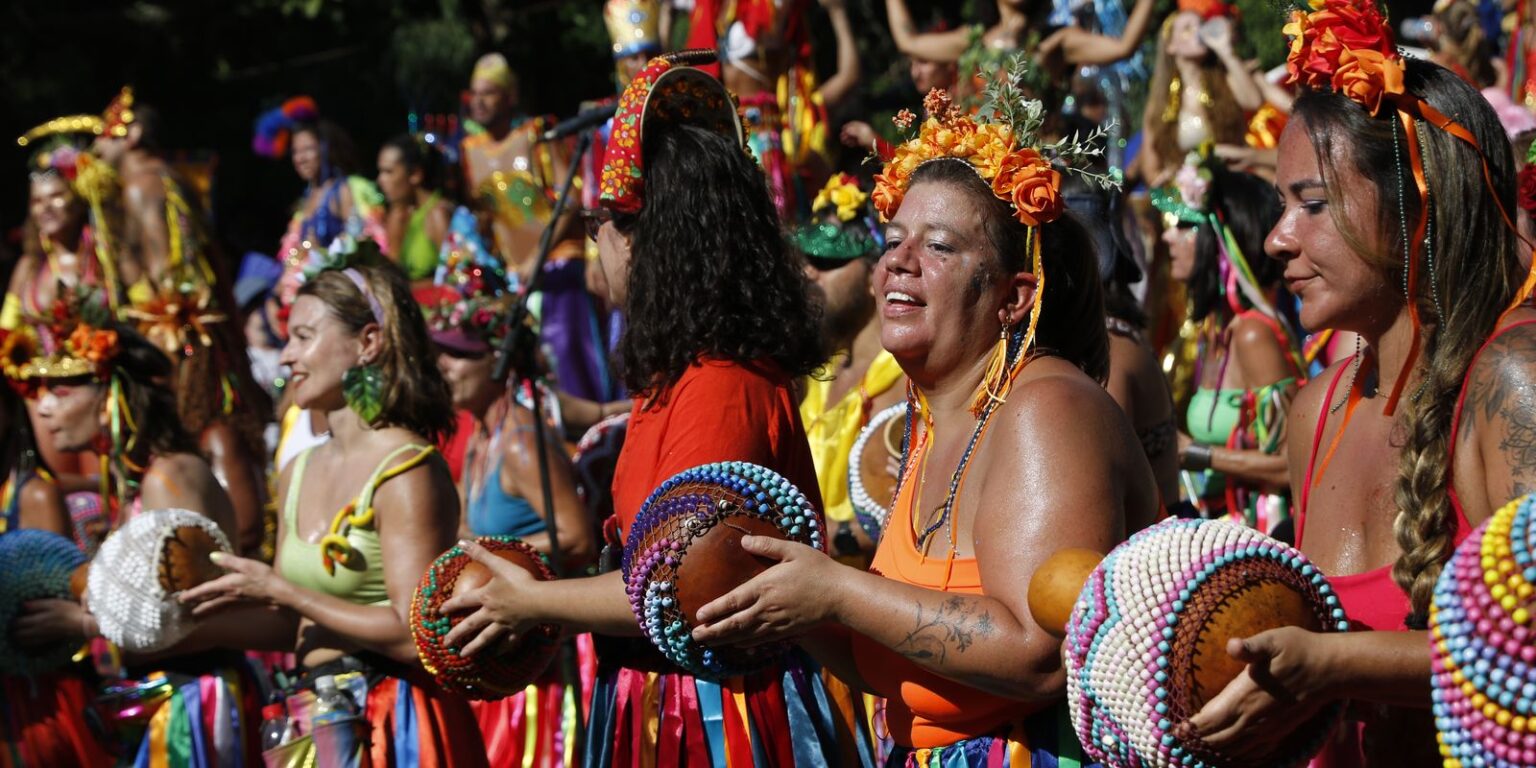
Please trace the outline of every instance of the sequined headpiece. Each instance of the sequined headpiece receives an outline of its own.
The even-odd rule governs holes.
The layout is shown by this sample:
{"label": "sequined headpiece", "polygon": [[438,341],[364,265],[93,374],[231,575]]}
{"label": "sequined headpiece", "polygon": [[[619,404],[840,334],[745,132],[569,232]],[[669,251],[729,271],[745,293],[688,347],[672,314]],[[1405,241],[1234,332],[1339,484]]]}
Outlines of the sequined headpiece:
{"label": "sequined headpiece", "polygon": [[[1025,98],[1022,88],[1028,68],[1022,55],[1010,59],[1006,76],[987,84],[982,111],[974,118],[955,105],[946,91],[935,88],[923,99],[928,116],[915,136],[895,147],[881,173],[875,177],[874,204],[886,222],[896,215],[916,169],[927,163],[944,160],[963,162],[976,172],[996,198],[1005,202],[1028,231],[1027,251],[1031,254],[1031,272],[1036,278],[1035,298],[1026,326],[1011,331],[1005,360],[989,369],[971,411],[979,418],[989,404],[1002,402],[1017,375],[1029,358],[1042,306],[1046,279],[1041,256],[1041,226],[1057,220],[1065,206],[1060,187],[1062,167],[1108,189],[1119,189],[1120,170],[1097,174],[1082,170],[1103,153],[1094,144],[1104,138],[1103,128],[1084,139],[1077,137],[1047,145],[1040,136],[1046,113],[1041,101]],[[917,117],[904,109],[896,117],[897,126],[909,130]]]}
{"label": "sequined headpiece", "polygon": [[691,125],[719,132],[745,147],[745,140],[735,98],[720,81],[694,66],[715,61],[715,52],[706,50],[692,50],[666,54],[652,59],[626,88],[620,98],[605,156],[605,162],[600,183],[600,201],[605,206],[618,212],[635,213],[644,205],[644,169],[642,141],[646,121]]}
{"label": "sequined headpiece", "polygon": [[812,204],[813,221],[799,227],[791,235],[792,243],[807,257],[826,260],[847,261],[877,253],[883,242],[883,236],[869,203],[869,194],[860,188],[857,177],[840,172],[832,176],[822,190],[818,192]]}
{"label": "sequined headpiece", "polygon": [[63,135],[100,135],[104,130],[104,123],[100,117],[93,115],[75,115],[55,118],[32,128],[17,139],[17,146],[26,147],[40,139]]}
{"label": "sequined headpiece", "polygon": [[[1463,124],[1439,111],[1424,98],[1405,89],[1406,64],[1393,42],[1385,15],[1372,0],[1310,0],[1306,10],[1294,10],[1283,31],[1291,39],[1287,61],[1288,83],[1317,91],[1332,91],[1359,105],[1372,116],[1392,120],[1394,142],[1402,141],[1412,176],[1411,184],[1400,165],[1398,189],[1415,190],[1421,203],[1415,222],[1403,221],[1405,232],[1412,223],[1412,234],[1404,241],[1405,293],[1412,298],[1419,295],[1418,283],[1422,269],[1432,268],[1434,253],[1428,233],[1431,192],[1419,136],[1420,120],[1468,144],[1480,155],[1482,175],[1509,229],[1518,231],[1500,202],[1484,152],[1473,134]],[[1421,320],[1416,300],[1407,301],[1412,327],[1411,348],[1385,407],[1388,415],[1394,413],[1411,369],[1416,363],[1421,344]],[[1536,284],[1536,270],[1532,270],[1508,309],[1512,310],[1524,302]],[[1445,317],[1438,292],[1432,296],[1438,315]]]}
{"label": "sequined headpiece", "polygon": [[128,127],[134,123],[136,119],[134,108],[135,101],[133,91],[130,86],[124,86],[109,104],[103,114],[104,135],[120,138],[127,137]]}
{"label": "sequined headpiece", "polygon": [[613,59],[619,59],[642,53],[655,54],[661,50],[659,27],[659,3],[655,0],[608,0],[604,8],[604,17],[612,44]]}
{"label": "sequined headpiece", "polygon": [[439,266],[434,277],[434,289],[419,296],[433,342],[453,350],[471,354],[485,354],[499,347],[506,328],[508,313],[515,291],[500,261],[486,249],[478,231],[476,218],[467,208],[461,207],[454,211],[448,234],[441,249]]}

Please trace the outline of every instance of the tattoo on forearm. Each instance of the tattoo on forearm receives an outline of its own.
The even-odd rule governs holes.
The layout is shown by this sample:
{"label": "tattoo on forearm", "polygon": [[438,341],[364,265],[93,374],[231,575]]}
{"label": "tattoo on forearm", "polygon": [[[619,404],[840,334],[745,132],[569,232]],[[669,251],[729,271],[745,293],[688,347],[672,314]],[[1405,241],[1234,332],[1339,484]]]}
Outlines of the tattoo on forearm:
{"label": "tattoo on forearm", "polygon": [[991,636],[996,628],[989,612],[978,609],[974,602],[958,597],[949,597],[937,609],[927,610],[920,601],[916,603],[917,615],[913,628],[895,647],[896,651],[913,660],[935,660],[939,663],[944,663],[951,648],[961,654],[973,645],[977,639]]}
{"label": "tattoo on forearm", "polygon": [[[1462,423],[1467,424],[1477,418],[1480,427],[1494,429],[1499,441],[1499,451],[1507,464],[1511,480],[1510,497],[1518,497],[1531,490],[1536,479],[1536,376],[1532,366],[1536,364],[1536,332],[1529,328],[1514,328],[1500,335],[1484,352],[1468,385]],[[1451,439],[1463,441],[1477,430],[1463,429]]]}

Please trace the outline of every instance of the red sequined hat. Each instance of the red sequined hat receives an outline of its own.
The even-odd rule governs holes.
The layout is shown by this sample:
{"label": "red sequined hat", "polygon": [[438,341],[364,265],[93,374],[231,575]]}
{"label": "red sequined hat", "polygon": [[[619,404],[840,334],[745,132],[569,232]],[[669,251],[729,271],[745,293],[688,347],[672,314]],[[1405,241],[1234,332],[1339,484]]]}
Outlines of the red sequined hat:
{"label": "red sequined hat", "polygon": [[108,135],[119,138],[127,136],[128,126],[135,122],[136,117],[134,111],[134,95],[131,86],[124,86],[107,107],[103,114],[104,132]]}
{"label": "red sequined hat", "polygon": [[643,128],[646,120],[695,125],[732,137],[745,148],[745,139],[735,97],[715,78],[694,66],[714,62],[716,53],[706,50],[690,50],[662,55],[651,60],[626,88],[620,98],[605,156],[605,162],[600,182],[600,201],[605,206],[618,212],[633,213],[642,208],[644,184],[642,146]]}

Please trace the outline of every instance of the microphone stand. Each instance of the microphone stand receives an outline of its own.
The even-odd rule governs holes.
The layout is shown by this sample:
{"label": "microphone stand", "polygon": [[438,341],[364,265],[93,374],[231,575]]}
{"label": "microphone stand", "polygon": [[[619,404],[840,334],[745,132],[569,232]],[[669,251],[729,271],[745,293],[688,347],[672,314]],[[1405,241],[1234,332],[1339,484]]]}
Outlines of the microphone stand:
{"label": "microphone stand", "polygon": [[[561,554],[553,498],[543,401],[535,380],[539,335],[527,321],[531,313],[528,303],[543,281],[543,271],[554,243],[554,234],[566,207],[582,159],[592,146],[591,130],[581,132],[569,164],[567,180],[560,190],[549,221],[543,230],[532,276],[510,313],[508,327],[493,374],[493,381],[505,381],[510,368],[516,375],[516,387],[527,386],[530,393],[541,491],[543,495],[543,513],[550,545],[549,559],[551,568],[557,578],[564,578],[566,574]],[[568,690],[574,692],[574,737],[566,749],[575,749],[578,759],[585,746],[585,720],[581,699],[582,688],[573,641],[562,643],[561,671]]]}

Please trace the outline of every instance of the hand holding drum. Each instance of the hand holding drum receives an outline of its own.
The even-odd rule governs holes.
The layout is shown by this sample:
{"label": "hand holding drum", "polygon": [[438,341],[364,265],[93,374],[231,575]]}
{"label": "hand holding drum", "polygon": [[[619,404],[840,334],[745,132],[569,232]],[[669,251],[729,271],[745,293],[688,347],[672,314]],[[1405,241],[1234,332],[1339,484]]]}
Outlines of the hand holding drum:
{"label": "hand holding drum", "polygon": [[166,649],[186,637],[195,626],[188,609],[174,598],[179,593],[219,577],[224,573],[209,557],[213,552],[232,552],[227,538],[214,522],[198,512],[182,509],[164,509],[141,512],[105,539],[88,572],[86,600],[105,637],[129,652],[145,653]]}
{"label": "hand holding drum", "polygon": [[[1173,731],[1243,671],[1244,665],[1226,653],[1227,642],[1286,625],[1314,631],[1344,631],[1348,625],[1326,578],[1297,550],[1249,528],[1222,521],[1169,520],[1138,533],[1096,564],[1097,553],[1076,549],[1059,551],[1037,569],[1029,588],[1029,606],[1038,625],[1063,639],[1063,652],[1072,722],[1087,753],[1110,768],[1240,765],[1196,740],[1178,740]],[[1337,704],[1298,728],[1283,754],[1272,754],[1252,765],[1289,766],[1302,763],[1315,753],[1342,714]]]}

